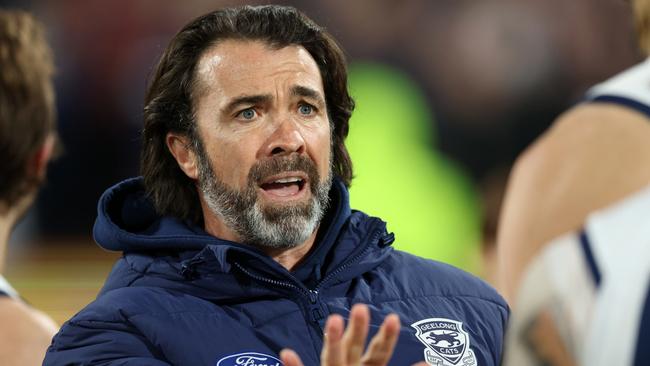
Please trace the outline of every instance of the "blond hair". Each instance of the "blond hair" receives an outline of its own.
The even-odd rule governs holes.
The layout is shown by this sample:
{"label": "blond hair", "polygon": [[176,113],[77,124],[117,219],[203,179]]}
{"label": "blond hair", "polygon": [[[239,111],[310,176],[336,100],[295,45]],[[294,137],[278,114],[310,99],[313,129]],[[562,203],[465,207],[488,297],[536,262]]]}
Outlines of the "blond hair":
{"label": "blond hair", "polygon": [[633,6],[635,22],[636,27],[639,41],[639,45],[646,55],[650,55],[650,0],[633,0],[632,4]]}
{"label": "blond hair", "polygon": [[4,10],[0,9],[0,155],[4,161],[0,165],[0,203],[5,203],[10,206],[37,185],[41,179],[29,173],[27,168],[29,160],[43,144],[46,138],[54,132],[55,110],[52,78],[54,71],[52,52],[45,38],[44,26],[31,15],[23,11]]}

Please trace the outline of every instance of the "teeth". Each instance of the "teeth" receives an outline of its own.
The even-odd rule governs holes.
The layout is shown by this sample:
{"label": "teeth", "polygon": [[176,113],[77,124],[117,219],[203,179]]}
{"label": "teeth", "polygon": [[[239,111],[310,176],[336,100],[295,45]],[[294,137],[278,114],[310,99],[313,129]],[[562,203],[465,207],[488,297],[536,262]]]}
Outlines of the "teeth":
{"label": "teeth", "polygon": [[283,178],[273,181],[273,183],[297,183],[301,181],[303,179],[296,177],[286,177],[288,178]]}

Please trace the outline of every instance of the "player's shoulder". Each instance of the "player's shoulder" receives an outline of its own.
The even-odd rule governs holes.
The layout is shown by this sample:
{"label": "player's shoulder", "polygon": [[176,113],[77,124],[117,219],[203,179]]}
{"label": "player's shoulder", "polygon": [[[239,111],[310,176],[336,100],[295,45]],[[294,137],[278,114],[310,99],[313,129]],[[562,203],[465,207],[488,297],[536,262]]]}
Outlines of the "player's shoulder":
{"label": "player's shoulder", "polygon": [[650,133],[650,58],[621,72],[605,81],[595,85],[587,91],[583,100],[559,116],[544,134],[522,154],[519,160],[525,162],[556,158],[558,153],[563,153],[568,150],[605,148],[611,146],[616,147],[617,142],[624,138],[626,144],[643,143]]}
{"label": "player's shoulder", "polygon": [[0,329],[0,364],[22,364],[33,361],[40,357],[41,360],[55,333],[58,327],[52,320],[43,313],[30,307],[30,306],[19,300],[8,297],[0,297],[0,324],[2,324],[2,329]]}
{"label": "player's shoulder", "polygon": [[624,70],[604,81],[594,86],[588,90],[585,96],[585,100],[589,102],[601,102],[621,105],[650,117],[650,58],[645,60]]}
{"label": "player's shoulder", "polygon": [[600,157],[614,156],[650,159],[650,119],[634,110],[618,104],[608,103],[581,103],[559,116],[548,130],[522,153],[515,162],[512,174],[514,178],[524,180],[554,176],[565,171],[575,172],[574,167],[589,167],[597,163],[608,163],[607,159],[599,160]]}

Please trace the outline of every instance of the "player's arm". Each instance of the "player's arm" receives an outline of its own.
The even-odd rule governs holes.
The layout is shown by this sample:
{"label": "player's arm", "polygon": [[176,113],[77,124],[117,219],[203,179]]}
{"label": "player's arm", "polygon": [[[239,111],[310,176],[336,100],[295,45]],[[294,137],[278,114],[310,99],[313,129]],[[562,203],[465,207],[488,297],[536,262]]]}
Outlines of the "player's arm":
{"label": "player's arm", "polygon": [[560,117],[549,131],[534,143],[516,162],[510,177],[502,209],[497,239],[498,277],[500,290],[507,300],[511,301],[525,266],[544,244],[566,232],[579,229],[589,212],[596,210],[614,202],[650,183],[650,120],[645,115],[619,105],[602,103],[590,103],[577,106]]}

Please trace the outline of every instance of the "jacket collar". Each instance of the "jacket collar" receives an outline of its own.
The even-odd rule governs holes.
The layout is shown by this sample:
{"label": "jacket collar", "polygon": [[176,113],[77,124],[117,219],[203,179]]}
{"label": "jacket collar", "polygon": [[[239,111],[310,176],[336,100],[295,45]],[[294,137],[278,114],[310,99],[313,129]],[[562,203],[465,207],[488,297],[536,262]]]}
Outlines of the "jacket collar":
{"label": "jacket collar", "polygon": [[[392,237],[386,233],[383,221],[350,209],[348,191],[342,182],[336,178],[330,193],[331,204],[321,225],[314,248],[296,270],[290,273],[267,255],[255,248],[219,239],[209,235],[201,228],[171,217],[159,217],[146,197],[139,177],[121,183],[108,190],[100,200],[99,213],[94,230],[95,240],[103,247],[110,250],[121,250],[126,253],[124,262],[117,266],[102,292],[118,287],[155,284],[160,287],[190,289],[201,292],[203,288],[212,293],[216,285],[225,297],[227,288],[240,281],[214,281],[213,276],[245,276],[283,282],[305,289],[336,282],[350,278],[378,265],[389,252],[385,247],[392,242]],[[138,281],[129,272],[138,272]],[[236,285],[234,291],[242,291]]]}

